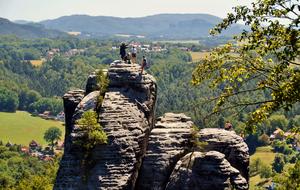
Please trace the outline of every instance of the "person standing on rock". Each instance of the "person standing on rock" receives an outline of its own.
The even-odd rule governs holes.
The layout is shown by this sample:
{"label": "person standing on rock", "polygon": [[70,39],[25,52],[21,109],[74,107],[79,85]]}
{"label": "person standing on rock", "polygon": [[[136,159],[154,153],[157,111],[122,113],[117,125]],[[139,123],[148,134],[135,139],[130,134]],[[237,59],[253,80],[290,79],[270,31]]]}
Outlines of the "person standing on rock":
{"label": "person standing on rock", "polygon": [[131,62],[134,64],[136,64],[137,48],[134,46],[132,46],[131,51]]}
{"label": "person standing on rock", "polygon": [[120,46],[120,55],[122,60],[125,61],[127,60],[125,60],[126,54],[126,50],[127,46],[123,41]]}
{"label": "person standing on rock", "polygon": [[224,129],[229,131],[233,130],[233,128],[232,124],[228,121],[226,121],[224,128]]}
{"label": "person standing on rock", "polygon": [[131,55],[128,53],[127,52],[126,59],[126,63],[131,64],[132,62],[132,55]]}
{"label": "person standing on rock", "polygon": [[143,71],[147,64],[147,58],[146,60],[145,56],[143,56],[141,67],[141,74],[143,74]]}

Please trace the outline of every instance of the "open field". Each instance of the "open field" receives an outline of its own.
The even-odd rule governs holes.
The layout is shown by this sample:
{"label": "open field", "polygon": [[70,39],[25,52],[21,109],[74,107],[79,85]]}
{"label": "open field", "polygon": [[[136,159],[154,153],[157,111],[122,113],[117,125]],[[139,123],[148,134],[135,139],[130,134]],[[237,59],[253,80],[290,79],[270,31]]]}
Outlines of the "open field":
{"label": "open field", "polygon": [[255,159],[260,158],[263,163],[267,165],[271,165],[275,157],[275,153],[272,151],[272,147],[268,146],[264,146],[266,147],[258,147],[255,153],[256,154],[253,154],[250,158],[250,162],[254,161]]}
{"label": "open field", "polygon": [[174,43],[181,44],[200,44],[199,40],[160,40],[158,41],[153,41],[153,43],[172,43],[176,44]]}
{"label": "open field", "polygon": [[[256,159],[260,158],[262,162],[263,163],[270,166],[272,163],[275,157],[275,153],[272,151],[272,147],[268,146],[264,146],[266,147],[258,147],[255,153],[250,158],[250,163],[254,161]],[[259,175],[254,175],[256,176],[250,177],[250,190],[254,190],[255,185],[259,183],[267,183],[267,179],[265,182],[265,179],[261,179]]]}
{"label": "open field", "polygon": [[43,64],[43,60],[30,60],[30,62],[33,66],[38,67],[42,65]]}
{"label": "open field", "polygon": [[49,120],[45,120],[38,117],[34,117],[29,114],[31,113],[20,111],[15,112],[17,113],[10,113],[0,112],[0,139],[5,143],[9,141],[12,143],[26,145],[32,140],[36,140],[39,143],[43,145],[47,145],[43,138],[44,132],[50,127],[54,126],[60,128],[63,132],[62,138],[64,135],[64,127],[61,122]]}
{"label": "open field", "polygon": [[210,52],[190,52],[191,58],[192,56],[192,61],[194,62],[199,61],[209,55]]}

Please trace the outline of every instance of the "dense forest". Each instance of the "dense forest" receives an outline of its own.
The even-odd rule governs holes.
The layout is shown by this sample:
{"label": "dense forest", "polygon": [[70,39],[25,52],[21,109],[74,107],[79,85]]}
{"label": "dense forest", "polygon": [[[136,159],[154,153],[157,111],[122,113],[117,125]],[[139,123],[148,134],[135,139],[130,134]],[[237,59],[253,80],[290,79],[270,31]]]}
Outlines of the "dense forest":
{"label": "dense forest", "polygon": [[52,189],[55,179],[59,161],[58,156],[57,158],[46,161],[39,160],[37,157],[33,157],[21,151],[21,145],[12,145],[3,144],[1,140],[0,143],[0,189],[14,189],[18,190],[27,189],[32,189],[47,190]]}
{"label": "dense forest", "polygon": [[[13,36],[5,36],[0,38],[1,49],[0,52],[0,82],[1,86],[0,91],[0,107],[1,111],[14,111],[17,109],[40,113],[46,110],[50,110],[55,114],[62,110],[61,96],[70,89],[75,88],[84,88],[85,82],[89,73],[97,68],[103,68],[106,64],[110,63],[114,60],[113,53],[108,51],[104,52],[101,50],[102,45],[94,41],[85,41],[71,38],[52,40],[48,39],[26,40],[20,39]],[[79,54],[75,56],[69,56],[59,55],[74,49],[83,49],[89,47],[83,54]],[[60,53],[53,56],[51,59],[47,58],[47,53],[52,49],[59,49]],[[41,65],[34,65],[31,61],[41,61]]]}

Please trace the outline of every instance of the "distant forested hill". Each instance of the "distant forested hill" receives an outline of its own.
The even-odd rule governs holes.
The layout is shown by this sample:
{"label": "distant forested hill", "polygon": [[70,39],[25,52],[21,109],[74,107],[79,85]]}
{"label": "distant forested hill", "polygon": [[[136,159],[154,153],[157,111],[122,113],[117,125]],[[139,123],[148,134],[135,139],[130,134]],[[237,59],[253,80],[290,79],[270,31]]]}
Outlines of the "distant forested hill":
{"label": "distant forested hill", "polygon": [[42,25],[38,24],[32,24],[34,23],[26,24],[20,24],[14,23],[4,18],[0,18],[0,34],[13,34],[19,37],[24,38],[53,38],[58,37],[67,36],[67,34],[63,32],[51,29],[45,29]]}
{"label": "distant forested hill", "polygon": [[[209,30],[221,21],[221,18],[212,15],[204,14],[160,14],[158,15],[136,18],[123,18],[102,16],[75,15],[62,17],[52,20],[46,20],[41,22],[46,28],[59,30],[68,32],[69,31],[75,31],[80,32],[84,35],[92,36],[93,37],[110,36],[118,34],[137,35],[142,35],[148,38],[181,39],[187,39],[203,37],[207,37],[209,34]],[[236,34],[242,31],[241,25],[235,25],[222,35],[229,35]]]}

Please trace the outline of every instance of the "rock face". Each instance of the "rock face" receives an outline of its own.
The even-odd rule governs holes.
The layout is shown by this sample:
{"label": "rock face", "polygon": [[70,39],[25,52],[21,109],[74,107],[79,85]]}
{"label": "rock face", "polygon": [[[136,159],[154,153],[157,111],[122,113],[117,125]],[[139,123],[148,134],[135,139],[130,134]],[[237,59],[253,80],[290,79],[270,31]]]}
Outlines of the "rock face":
{"label": "rock face", "polygon": [[[221,129],[209,128],[200,130],[198,134],[199,136],[199,141],[207,142],[205,149],[208,153],[195,152],[191,155],[192,147],[190,142],[193,123],[190,119],[183,114],[174,114],[168,113],[159,119],[155,127],[151,132],[147,151],[140,171],[137,189],[154,190],[174,190],[188,189],[186,190],[199,189],[207,190],[214,189],[229,189],[233,187],[240,190],[248,189],[248,175],[243,175],[248,173],[249,155],[247,146],[241,137],[232,132]],[[187,164],[187,157],[189,161]],[[198,160],[196,163],[194,160]]]}
{"label": "rock face", "polygon": [[82,135],[81,131],[77,128],[76,121],[80,119],[84,111],[92,110],[96,107],[96,102],[99,91],[93,92],[84,97],[84,91],[80,90],[75,91],[71,91],[64,95],[64,103],[66,119],[66,128],[65,147],[64,154],[60,163],[60,167],[58,171],[54,189],[81,189],[85,188],[84,183],[83,185],[81,179],[84,175],[84,171],[82,167],[81,168],[84,155],[81,148],[74,144],[74,141]]}
{"label": "rock face", "polygon": [[179,161],[174,169],[166,188],[166,190],[210,190],[208,189],[218,190],[231,189],[233,186],[236,189],[248,189],[248,185],[246,180],[240,176],[240,172],[236,169],[230,165],[230,164],[225,158],[224,154],[216,151],[210,151],[206,153],[196,152],[190,153],[186,155]]}
{"label": "rock face", "polygon": [[223,153],[232,166],[239,170],[241,174],[244,178],[248,180],[249,178],[249,167],[248,169],[249,163],[249,156],[248,147],[242,138],[232,131],[228,131],[221,129],[215,129],[205,128],[207,129],[202,129],[199,134],[199,140],[202,141],[209,143],[206,147],[206,151],[213,150]]}
{"label": "rock face", "polygon": [[138,185],[138,189],[150,190],[151,189],[159,190],[164,189],[175,166],[178,160],[188,152],[190,148],[189,140],[191,135],[191,128],[193,124],[190,118],[182,114],[167,113],[162,117],[158,118],[155,128],[151,132],[148,147],[140,172]]}
{"label": "rock face", "polygon": [[150,75],[145,73],[140,76],[140,67],[137,65],[131,65],[120,63],[113,63],[108,71],[108,75],[110,83],[108,92],[105,95],[100,114],[100,123],[103,127],[109,138],[108,145],[96,147],[91,159],[95,161],[94,167],[90,170],[90,177],[87,185],[91,189],[97,188],[98,189],[134,189],[142,159],[145,153],[150,132],[154,124],[153,118],[154,114],[154,109],[156,98],[156,86],[154,78]]}
{"label": "rock face", "polygon": [[[137,65],[130,65],[120,62],[113,63],[108,71],[109,85],[108,91],[105,95],[99,115],[99,122],[105,131],[108,137],[108,145],[100,145],[94,148],[89,156],[88,165],[82,165],[88,161],[83,159],[86,154],[73,142],[82,135],[76,125],[76,121],[81,118],[83,112],[91,109],[95,109],[98,91],[90,92],[79,102],[70,122],[66,123],[66,128],[70,129],[68,135],[68,147],[65,151],[59,169],[54,189],[134,189],[138,175],[138,171],[142,162],[146,149],[150,132],[154,124],[154,111],[156,99],[156,84],[154,78],[145,72],[140,76],[140,67]],[[71,107],[67,106],[65,111],[72,113],[68,110]],[[94,90],[98,88],[87,88],[87,90]],[[90,76],[89,83],[91,83],[91,77]],[[88,85],[94,87],[96,85]]]}
{"label": "rock face", "polygon": [[88,76],[86,87],[85,92],[86,95],[90,93],[91,92],[96,91],[100,89],[100,87],[97,81],[97,78],[96,71],[92,73]]}
{"label": "rock face", "polygon": [[82,90],[74,90],[70,91],[63,96],[64,109],[65,115],[66,131],[65,135],[66,134],[65,138],[66,140],[69,136],[72,129],[70,128],[72,125],[72,121],[73,115],[77,106],[84,96],[84,91]]}
{"label": "rock face", "polygon": [[205,153],[193,152],[191,140],[193,123],[190,118],[182,114],[167,113],[163,116],[158,118],[155,125],[156,82],[154,78],[145,72],[141,76],[139,65],[130,65],[120,61],[114,61],[108,70],[109,85],[108,90],[105,94],[98,116],[98,120],[108,137],[108,143],[104,145],[98,145],[88,153],[79,145],[74,142],[85,133],[77,126],[77,122],[85,111],[95,109],[100,92],[93,74],[89,76],[86,91],[78,90],[69,92],[63,96],[64,101],[66,120],[65,150],[56,179],[54,189],[107,189],[116,190],[127,189],[131,190],[208,189],[231,189],[231,187],[241,190],[248,189],[248,172],[249,156],[247,147],[242,138],[232,132],[216,129],[204,129],[199,132],[199,139],[208,143]]}

